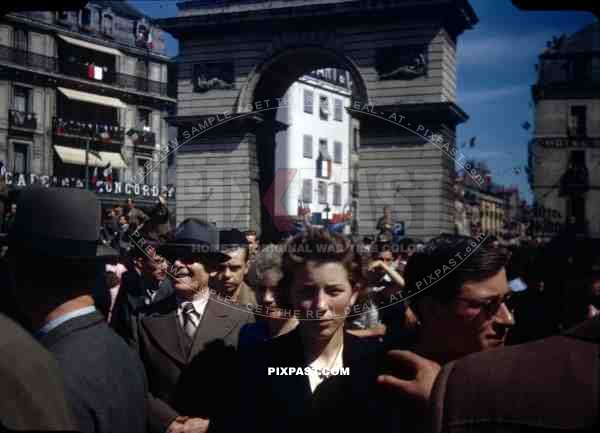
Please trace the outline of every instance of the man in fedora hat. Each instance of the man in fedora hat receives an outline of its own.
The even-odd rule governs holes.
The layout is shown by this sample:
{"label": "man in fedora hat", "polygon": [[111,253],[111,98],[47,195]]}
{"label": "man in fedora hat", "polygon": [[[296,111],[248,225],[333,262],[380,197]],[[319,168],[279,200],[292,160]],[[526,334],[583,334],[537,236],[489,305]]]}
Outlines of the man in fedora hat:
{"label": "man in fedora hat", "polygon": [[107,325],[103,316],[95,308],[92,291],[105,258],[114,255],[115,251],[99,243],[100,207],[96,196],[89,191],[72,189],[31,187],[22,191],[18,201],[19,210],[8,236],[8,264],[15,298],[27,321],[27,325],[47,349],[54,354],[62,371],[67,395],[79,432],[118,433],[144,432],[146,427],[146,384],[142,365],[137,357]]}
{"label": "man in fedora hat", "polygon": [[[202,431],[208,427],[209,412],[203,412],[206,418],[182,418],[175,399],[177,387],[181,375],[192,360],[204,351],[208,345],[216,343],[236,347],[240,328],[245,324],[253,321],[252,314],[225,300],[217,297],[217,292],[209,286],[210,275],[218,264],[229,260],[228,256],[219,251],[219,233],[213,225],[201,220],[191,218],[183,221],[176,229],[173,240],[158,248],[158,253],[167,259],[169,277],[172,281],[175,294],[146,308],[138,321],[135,344],[146,369],[150,389],[149,408],[149,424],[152,433],[162,433],[195,427]],[[202,383],[193,383],[194,387],[206,385]]]}

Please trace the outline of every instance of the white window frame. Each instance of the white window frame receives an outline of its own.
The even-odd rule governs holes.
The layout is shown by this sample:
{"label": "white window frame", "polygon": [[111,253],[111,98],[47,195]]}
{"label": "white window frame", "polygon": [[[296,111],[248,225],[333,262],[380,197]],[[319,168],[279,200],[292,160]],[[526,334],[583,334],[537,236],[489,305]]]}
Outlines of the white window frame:
{"label": "white window frame", "polygon": [[328,186],[327,182],[321,180],[319,181],[318,182],[317,188],[318,196],[318,203],[321,204],[328,204],[327,199],[328,201]]}
{"label": "white window frame", "polygon": [[[311,179],[304,179],[302,182],[302,189],[301,194],[303,203],[308,203],[308,204],[312,203],[313,199],[313,195],[312,191],[313,185],[313,180]],[[304,193],[308,192],[308,195]]]}
{"label": "white window frame", "polygon": [[[343,143],[340,141],[335,140],[337,141],[334,141],[334,145],[333,154],[334,152],[333,158],[333,162],[335,163],[342,164],[343,162]],[[339,150],[339,152],[336,151]]]}
{"label": "white window frame", "polygon": [[333,193],[332,202],[333,206],[341,206],[342,204],[342,185],[338,183],[334,183],[333,186]]}
{"label": "white window frame", "polygon": [[303,89],[303,104],[304,108],[303,109],[304,113],[310,114],[314,114],[314,91],[313,91],[309,89]]}
{"label": "white window frame", "polygon": [[[303,134],[303,157],[306,158],[312,159],[314,154],[313,145],[314,140],[312,135],[307,134]],[[309,139],[311,140],[306,140]]]}
{"label": "white window frame", "polygon": [[325,121],[329,120],[330,113],[329,110],[329,97],[326,95],[320,94],[319,97],[319,117],[320,119]]}
{"label": "white window frame", "polygon": [[342,122],[343,120],[343,102],[342,100],[338,98],[334,98],[334,120],[337,121]]}

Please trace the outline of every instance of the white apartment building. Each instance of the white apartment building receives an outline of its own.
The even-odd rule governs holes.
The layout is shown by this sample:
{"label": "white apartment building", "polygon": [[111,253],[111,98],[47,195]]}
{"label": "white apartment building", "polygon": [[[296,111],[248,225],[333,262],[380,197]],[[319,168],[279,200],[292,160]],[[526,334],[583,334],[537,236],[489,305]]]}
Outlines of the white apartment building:
{"label": "white apartment building", "polygon": [[310,211],[313,224],[321,224],[323,220],[334,220],[342,214],[351,211],[351,187],[350,183],[351,155],[350,145],[352,120],[346,109],[350,104],[351,96],[351,78],[348,72],[332,68],[317,70],[300,78],[289,88],[277,113],[277,120],[287,125],[287,129],[279,132],[276,137],[275,170],[287,170],[292,180],[289,186],[284,182],[277,183],[275,187],[276,197],[283,197],[280,205],[276,204],[276,215],[281,216],[284,212],[294,219],[301,219],[302,212]]}

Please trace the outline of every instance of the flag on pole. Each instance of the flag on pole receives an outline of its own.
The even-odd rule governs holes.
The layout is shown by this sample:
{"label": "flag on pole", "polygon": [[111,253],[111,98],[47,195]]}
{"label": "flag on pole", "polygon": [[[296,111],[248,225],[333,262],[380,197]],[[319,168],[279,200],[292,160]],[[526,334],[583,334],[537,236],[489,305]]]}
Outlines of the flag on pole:
{"label": "flag on pole", "polygon": [[111,141],[111,136],[109,132],[108,131],[108,126],[105,126],[103,130],[100,134],[100,137],[103,143],[110,143]]}
{"label": "flag on pole", "polygon": [[91,178],[91,182],[93,187],[95,187],[97,181],[98,173],[98,169],[99,168],[95,167]]}
{"label": "flag on pole", "polygon": [[103,171],[103,175],[105,182],[110,183],[112,183],[112,167],[110,162],[109,162]]}

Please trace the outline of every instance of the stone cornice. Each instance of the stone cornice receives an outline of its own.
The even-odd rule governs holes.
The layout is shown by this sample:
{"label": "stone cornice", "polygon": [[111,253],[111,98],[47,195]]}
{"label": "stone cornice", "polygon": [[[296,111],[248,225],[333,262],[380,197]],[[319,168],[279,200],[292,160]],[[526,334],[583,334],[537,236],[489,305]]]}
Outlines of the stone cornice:
{"label": "stone cornice", "polygon": [[269,21],[272,26],[280,23],[288,25],[292,22],[302,24],[306,29],[306,19],[309,18],[314,21],[335,19],[342,20],[356,19],[363,22],[370,19],[395,18],[409,19],[414,18],[428,18],[443,17],[446,25],[452,33],[459,34],[466,29],[472,28],[478,21],[476,14],[467,0],[437,0],[417,1],[395,0],[388,1],[378,0],[369,1],[361,0],[352,1],[334,1],[270,8],[271,2],[263,2],[265,7],[242,8],[240,4],[229,7],[206,7],[180,14],[180,16],[156,20],[157,25],[177,38],[189,33],[223,31],[223,26],[230,26],[230,31],[237,32],[249,29],[259,30],[264,29],[264,22]]}
{"label": "stone cornice", "polygon": [[85,33],[73,31],[65,28],[61,26],[49,24],[38,20],[28,18],[14,14],[7,14],[1,19],[27,25],[45,32],[57,35],[61,34],[93,43],[118,49],[132,56],[144,57],[148,57],[152,60],[159,61],[165,63],[172,63],[173,59],[166,55],[149,50],[144,50],[129,44],[126,44],[117,40],[109,41],[105,39],[97,38]]}
{"label": "stone cornice", "polygon": [[[358,110],[347,110],[351,115],[360,119],[362,121],[377,121],[380,117],[387,120],[393,113],[397,113],[397,118],[401,116],[425,123],[429,122],[444,123],[455,126],[468,120],[469,116],[456,104],[452,102],[440,102],[438,103],[426,103],[404,104],[380,106],[374,106],[362,107]],[[369,113],[376,113],[376,116],[369,115]]]}

